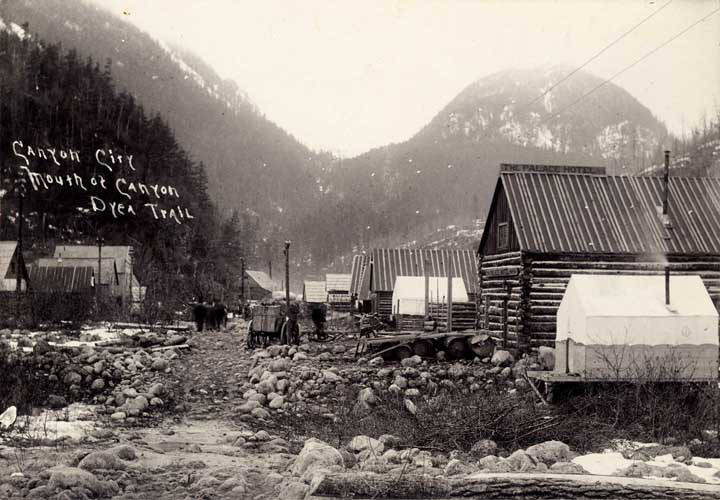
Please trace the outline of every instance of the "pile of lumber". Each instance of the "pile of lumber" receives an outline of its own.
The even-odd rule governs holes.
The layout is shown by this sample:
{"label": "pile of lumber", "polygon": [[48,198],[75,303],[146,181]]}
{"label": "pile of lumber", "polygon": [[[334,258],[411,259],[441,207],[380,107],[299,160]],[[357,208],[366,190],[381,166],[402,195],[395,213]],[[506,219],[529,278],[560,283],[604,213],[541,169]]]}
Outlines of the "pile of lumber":
{"label": "pile of lumber", "polygon": [[[453,302],[452,307],[452,331],[458,331],[467,330],[475,328],[476,316],[476,305],[472,302]],[[447,304],[431,303],[428,308],[430,316],[437,321],[437,327],[439,331],[447,331]]]}

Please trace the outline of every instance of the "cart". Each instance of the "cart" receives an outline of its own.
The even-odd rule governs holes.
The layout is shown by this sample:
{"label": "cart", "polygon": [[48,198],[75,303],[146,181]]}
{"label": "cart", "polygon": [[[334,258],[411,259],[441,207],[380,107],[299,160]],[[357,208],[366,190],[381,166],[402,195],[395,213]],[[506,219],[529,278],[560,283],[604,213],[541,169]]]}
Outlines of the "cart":
{"label": "cart", "polygon": [[247,348],[252,349],[261,345],[264,347],[270,344],[273,340],[277,340],[282,344],[299,343],[300,335],[300,328],[296,317],[290,317],[295,315],[290,315],[286,314],[286,307],[282,305],[258,305],[253,310],[252,318],[248,325],[247,342]]}

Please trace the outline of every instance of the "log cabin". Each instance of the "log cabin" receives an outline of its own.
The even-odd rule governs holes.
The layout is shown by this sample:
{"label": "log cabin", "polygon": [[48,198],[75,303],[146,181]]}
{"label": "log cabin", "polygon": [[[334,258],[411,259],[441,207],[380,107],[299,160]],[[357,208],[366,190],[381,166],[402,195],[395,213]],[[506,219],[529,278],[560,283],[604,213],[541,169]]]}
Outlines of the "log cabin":
{"label": "log cabin", "polygon": [[720,304],[720,179],[671,176],[668,183],[669,231],[663,224],[662,211],[664,184],[662,177],[608,176],[603,167],[581,167],[502,164],[478,250],[478,324],[502,345],[524,351],[542,345],[554,346],[556,331],[556,314],[570,277],[574,274],[638,275],[663,273],[667,263],[672,274],[700,276],[716,307]]}

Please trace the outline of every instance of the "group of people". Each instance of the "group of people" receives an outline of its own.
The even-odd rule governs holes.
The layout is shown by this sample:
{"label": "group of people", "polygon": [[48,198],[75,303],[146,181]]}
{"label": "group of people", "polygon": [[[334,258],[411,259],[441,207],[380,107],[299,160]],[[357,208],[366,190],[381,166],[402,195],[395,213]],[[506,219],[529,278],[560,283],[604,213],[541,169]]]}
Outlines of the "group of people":
{"label": "group of people", "polygon": [[211,330],[218,330],[227,326],[227,309],[224,304],[213,300],[210,304],[202,301],[193,304],[193,320],[196,325],[197,331],[201,333],[204,329]]}

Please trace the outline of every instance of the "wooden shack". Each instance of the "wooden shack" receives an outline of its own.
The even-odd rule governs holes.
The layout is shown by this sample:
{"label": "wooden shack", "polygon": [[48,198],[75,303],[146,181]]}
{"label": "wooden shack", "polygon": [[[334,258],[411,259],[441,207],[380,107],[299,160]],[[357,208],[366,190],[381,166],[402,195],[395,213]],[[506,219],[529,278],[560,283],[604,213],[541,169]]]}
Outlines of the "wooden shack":
{"label": "wooden shack", "polygon": [[368,255],[363,254],[354,256],[351,269],[351,279],[350,288],[351,302],[358,311],[363,312],[369,312],[373,309],[369,291],[370,285],[370,280],[369,263],[370,259]]}
{"label": "wooden shack", "polygon": [[369,265],[369,291],[372,302],[372,311],[388,319],[392,314],[392,300],[394,285],[398,276],[447,276],[449,270],[452,277],[462,277],[470,302],[475,302],[477,284],[477,269],[474,255],[472,250],[437,250],[415,249],[372,249]]}
{"label": "wooden shack", "polygon": [[672,228],[667,239],[660,214],[664,189],[662,177],[607,176],[604,168],[533,165],[502,165],[478,251],[479,300],[478,322],[503,345],[524,350],[540,345],[554,345],[556,330],[556,315],[567,284],[573,274],[641,275],[663,273],[667,261],[672,274],[699,274],[717,308],[720,301],[720,179],[671,177],[669,183],[669,217]]}
{"label": "wooden shack", "polygon": [[244,287],[244,296],[245,300],[260,300],[271,297],[274,292],[279,290],[282,287],[272,279],[269,274],[263,271],[249,270],[245,270]]}
{"label": "wooden shack", "polygon": [[350,311],[352,307],[350,291],[351,283],[351,274],[330,273],[326,275],[326,282],[327,300],[333,310],[344,312]]}

